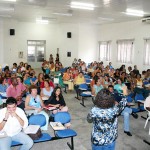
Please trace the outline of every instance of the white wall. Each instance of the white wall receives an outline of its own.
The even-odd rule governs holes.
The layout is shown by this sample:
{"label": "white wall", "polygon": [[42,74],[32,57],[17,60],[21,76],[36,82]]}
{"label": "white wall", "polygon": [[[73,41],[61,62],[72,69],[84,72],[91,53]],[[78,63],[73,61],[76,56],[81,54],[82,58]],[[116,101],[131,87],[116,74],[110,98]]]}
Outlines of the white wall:
{"label": "white wall", "polygon": [[[99,26],[98,33],[98,41],[112,40],[111,46],[112,50],[111,55],[111,62],[112,62],[114,67],[118,67],[122,64],[116,62],[117,58],[117,46],[116,41],[119,39],[135,39],[134,45],[133,60],[132,64],[126,64],[126,66],[127,66],[131,65],[132,67],[135,65],[137,65],[140,71],[150,68],[150,66],[144,66],[143,63],[143,58],[144,42],[143,38],[150,37],[150,24],[144,24],[140,21],[131,21],[133,22],[128,22],[112,24],[105,25]],[[105,62],[105,64],[108,64],[108,62]]]}
{"label": "white wall", "polygon": [[[88,62],[95,60],[95,55],[96,57],[95,51],[97,43],[96,38],[96,31],[95,26],[83,24],[83,25],[79,24],[63,23],[58,24],[40,25],[33,23],[19,22],[15,20],[5,20],[3,25],[4,37],[4,62],[9,64],[9,65],[15,62],[19,63],[21,61],[27,62],[27,40],[46,40],[46,59],[48,60],[51,53],[53,54],[55,60],[57,49],[59,47],[60,61],[64,64],[62,65],[67,66],[71,65],[74,58],[80,58]],[[18,52],[23,50],[24,54],[24,55],[23,59],[18,58]],[[10,28],[15,29],[15,36],[10,36],[9,33],[9,29],[12,29]],[[71,32],[72,37],[71,38],[67,38],[67,32]],[[71,52],[71,57],[67,57],[67,52]]]}
{"label": "white wall", "polygon": [[[131,64],[126,64],[126,66],[132,66],[136,64],[141,71],[150,68],[149,66],[143,66],[143,57],[144,43],[143,38],[150,37],[150,24],[144,24],[140,21],[127,22],[103,25],[79,24],[64,23],[56,24],[43,25],[39,25],[35,23],[19,22],[15,20],[5,20],[0,22],[0,63],[6,63],[10,65],[14,62],[18,63],[21,61],[27,62],[27,40],[46,40],[46,59],[48,60],[50,54],[52,53],[55,59],[57,48],[59,48],[60,60],[65,67],[71,65],[74,58],[80,58],[87,63],[92,62],[90,61],[98,60],[98,41],[112,40],[111,47],[112,45],[111,60],[114,67],[118,67],[122,64],[117,63],[117,49],[116,40],[121,39],[135,39],[135,45],[133,63]],[[18,56],[18,52],[23,50],[24,54],[24,58],[19,60]],[[12,28],[15,29],[15,36],[10,36],[8,31]],[[73,38],[67,38],[67,32],[71,32]],[[71,52],[71,57],[67,57],[67,52]],[[104,66],[108,64],[108,62],[104,62]]]}

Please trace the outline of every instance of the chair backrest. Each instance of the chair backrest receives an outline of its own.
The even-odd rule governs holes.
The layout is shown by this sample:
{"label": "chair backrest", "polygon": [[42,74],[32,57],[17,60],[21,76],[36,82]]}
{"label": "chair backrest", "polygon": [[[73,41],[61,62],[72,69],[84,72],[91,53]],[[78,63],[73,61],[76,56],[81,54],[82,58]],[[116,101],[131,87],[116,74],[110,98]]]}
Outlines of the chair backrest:
{"label": "chair backrest", "polygon": [[70,114],[67,112],[59,112],[55,114],[54,117],[54,121],[57,122],[61,122],[63,124],[70,122],[71,118]]}
{"label": "chair backrest", "polygon": [[86,89],[87,90],[88,88],[87,84],[83,83],[85,84],[81,84],[80,83],[79,88],[84,89]]}
{"label": "chair backrest", "polygon": [[127,102],[132,102],[132,97],[128,95],[127,98]]}
{"label": "chair backrest", "polygon": [[136,94],[135,97],[135,101],[140,100],[144,100],[144,98],[142,94]]}
{"label": "chair backrest", "polygon": [[30,116],[29,120],[29,124],[34,125],[40,125],[40,127],[44,126],[46,124],[46,120],[45,116],[41,114],[36,114],[38,115],[34,115]]}

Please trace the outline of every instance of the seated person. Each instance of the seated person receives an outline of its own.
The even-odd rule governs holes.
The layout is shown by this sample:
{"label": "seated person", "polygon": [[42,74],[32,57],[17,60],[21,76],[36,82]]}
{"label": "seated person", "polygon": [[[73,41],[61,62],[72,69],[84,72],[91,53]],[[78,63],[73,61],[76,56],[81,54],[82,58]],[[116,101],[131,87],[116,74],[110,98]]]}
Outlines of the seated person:
{"label": "seated person", "polygon": [[0,92],[6,92],[6,90],[8,87],[9,86],[6,79],[4,78],[3,77],[0,81]]}
{"label": "seated person", "polygon": [[47,98],[47,100],[48,100],[50,96],[51,96],[54,89],[54,88],[50,86],[49,80],[44,80],[44,88],[41,89],[41,91],[40,96],[43,97]]}
{"label": "seated person", "polygon": [[79,101],[79,91],[80,93],[79,89],[79,85],[85,83],[86,83],[84,76],[82,72],[79,72],[79,74],[74,80],[74,87],[76,91],[77,95],[78,96],[74,98],[77,98]]}
{"label": "seated person", "polygon": [[[129,125],[130,121],[130,114],[135,118],[137,119],[138,117],[139,116],[135,113],[133,113],[131,108],[127,106],[125,108],[121,113],[122,116],[123,114],[124,120],[124,134],[125,132],[128,136],[132,136],[132,134],[130,132],[130,123]],[[123,95],[120,94],[114,91],[114,89],[112,85],[110,85],[109,84],[108,89],[113,96],[114,96],[116,103],[117,106],[118,104],[121,100]]]}
{"label": "seated person", "polygon": [[27,95],[25,102],[25,110],[34,110],[34,114],[43,114],[45,116],[46,120],[46,125],[40,128],[43,130],[48,130],[48,125],[49,117],[47,113],[43,110],[44,105],[42,100],[40,96],[38,95],[37,94],[37,86],[33,85],[32,84],[29,88],[29,93],[31,94]]}
{"label": "seated person", "polygon": [[62,94],[61,89],[60,87],[56,87],[53,92],[50,98],[49,99],[46,103],[46,105],[48,105],[56,107],[57,109],[53,111],[53,114],[56,114],[58,112],[67,112],[68,111],[68,107],[67,107]]}
{"label": "seated person", "polygon": [[68,86],[68,90],[70,90],[70,91],[74,89],[74,85],[72,81],[72,73],[71,73],[69,68],[68,67],[65,73],[64,72],[63,78],[64,84],[67,84]]}
{"label": "seated person", "polygon": [[25,89],[22,85],[21,87],[20,84],[19,85],[16,77],[15,77],[11,79],[11,85],[7,88],[6,93],[7,97],[14,97],[17,101],[17,106],[24,110],[24,102],[22,101],[22,97],[26,92],[26,87]]}
{"label": "seated person", "polygon": [[100,78],[97,78],[95,81],[95,83],[92,89],[92,95],[96,96],[99,91],[104,88],[102,84],[102,82]]}
{"label": "seated person", "polygon": [[15,98],[11,97],[9,97],[6,101],[6,107],[0,110],[0,132],[5,132],[7,135],[7,137],[0,138],[0,150],[9,150],[11,149],[11,145],[12,141],[14,141],[18,142],[22,144],[20,148],[20,150],[28,150],[32,147],[33,143],[33,140],[27,135],[23,132],[22,133],[22,129],[25,129],[28,125],[28,120],[23,110],[17,107],[17,102]]}
{"label": "seated person", "polygon": [[125,84],[121,82],[123,81],[119,78],[117,80],[117,84],[115,84],[114,89],[120,94],[124,93],[123,92],[122,87],[126,85]]}

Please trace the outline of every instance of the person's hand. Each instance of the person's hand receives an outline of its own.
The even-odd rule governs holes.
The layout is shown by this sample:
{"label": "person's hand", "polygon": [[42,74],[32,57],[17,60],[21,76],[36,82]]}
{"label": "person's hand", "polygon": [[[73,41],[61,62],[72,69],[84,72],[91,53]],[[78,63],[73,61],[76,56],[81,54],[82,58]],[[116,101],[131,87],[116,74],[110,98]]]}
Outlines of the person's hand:
{"label": "person's hand", "polygon": [[21,101],[22,97],[21,95],[19,96],[17,96],[16,99],[17,101]]}
{"label": "person's hand", "polygon": [[64,106],[59,106],[60,111],[63,107]]}
{"label": "person's hand", "polygon": [[60,107],[60,104],[56,104],[55,107],[58,108]]}
{"label": "person's hand", "polygon": [[43,108],[36,108],[35,110],[39,113],[40,112],[41,112]]}
{"label": "person's hand", "polygon": [[17,119],[18,115],[15,113],[17,112],[12,112],[11,115],[12,117],[16,117]]}
{"label": "person's hand", "polygon": [[7,110],[5,114],[5,119],[7,120],[10,114],[9,110],[8,112]]}
{"label": "person's hand", "polygon": [[122,88],[123,92],[123,95],[128,95],[127,88],[127,86],[123,86]]}

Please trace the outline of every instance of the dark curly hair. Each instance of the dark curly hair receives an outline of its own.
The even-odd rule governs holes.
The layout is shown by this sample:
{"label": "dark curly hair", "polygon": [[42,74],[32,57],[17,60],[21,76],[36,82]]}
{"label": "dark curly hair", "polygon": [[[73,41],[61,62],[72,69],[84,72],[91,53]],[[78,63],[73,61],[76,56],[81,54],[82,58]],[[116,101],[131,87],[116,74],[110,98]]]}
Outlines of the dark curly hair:
{"label": "dark curly hair", "polygon": [[113,96],[108,89],[103,89],[99,91],[96,96],[94,103],[97,107],[104,109],[112,108],[114,106],[115,102],[115,100]]}

